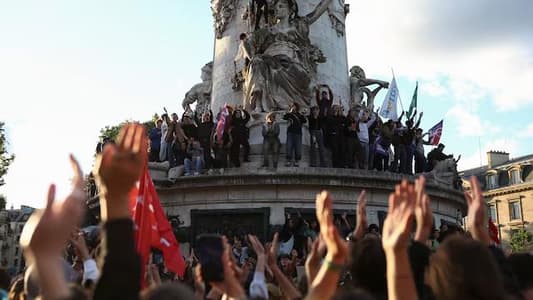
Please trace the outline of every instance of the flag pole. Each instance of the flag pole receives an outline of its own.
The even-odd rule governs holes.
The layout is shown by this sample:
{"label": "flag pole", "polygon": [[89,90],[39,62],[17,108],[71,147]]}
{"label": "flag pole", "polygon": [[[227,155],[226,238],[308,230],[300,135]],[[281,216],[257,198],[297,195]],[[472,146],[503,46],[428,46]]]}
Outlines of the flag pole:
{"label": "flag pole", "polygon": [[[404,112],[403,101],[402,103],[401,94],[399,91],[399,86],[398,88],[398,96],[400,103],[402,111],[403,112]],[[393,69],[391,66],[392,75],[393,73],[393,78],[395,78],[395,74]],[[396,85],[398,86],[398,84],[396,81]]]}

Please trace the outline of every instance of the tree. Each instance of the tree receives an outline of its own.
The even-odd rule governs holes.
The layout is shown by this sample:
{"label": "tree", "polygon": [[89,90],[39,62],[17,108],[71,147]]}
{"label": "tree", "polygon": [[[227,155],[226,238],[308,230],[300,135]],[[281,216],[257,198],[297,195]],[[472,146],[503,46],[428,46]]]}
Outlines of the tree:
{"label": "tree", "polygon": [[[102,137],[106,137],[114,141],[116,140],[120,131],[120,130],[124,125],[124,124],[133,122],[140,123],[137,121],[124,121],[117,125],[114,125],[106,126],[100,130],[100,136]],[[148,134],[151,130],[151,129],[155,127],[155,121],[160,118],[158,114],[156,113],[152,116],[152,120],[143,122],[141,124],[145,126],[145,127]]]}
{"label": "tree", "polygon": [[7,202],[6,197],[4,195],[0,194],[0,211],[1,211],[5,210]]}
{"label": "tree", "polygon": [[533,234],[523,228],[518,230],[512,234],[510,244],[513,251],[514,252],[522,252],[526,250],[530,247],[533,242]]}
{"label": "tree", "polygon": [[13,161],[16,157],[12,154],[7,153],[7,139],[5,135],[4,122],[0,122],[0,186],[4,185],[5,183],[4,179],[3,178],[7,173],[9,166]]}

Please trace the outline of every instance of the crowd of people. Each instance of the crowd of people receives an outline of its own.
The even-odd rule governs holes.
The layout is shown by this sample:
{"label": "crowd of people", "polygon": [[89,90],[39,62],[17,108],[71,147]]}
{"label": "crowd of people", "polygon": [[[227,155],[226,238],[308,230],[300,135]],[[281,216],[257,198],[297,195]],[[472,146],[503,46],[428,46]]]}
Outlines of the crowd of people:
{"label": "crowd of people", "polygon": [[98,156],[93,173],[101,193],[101,239],[90,250],[77,228],[81,222],[85,198],[85,181],[78,163],[71,157],[74,172],[72,192],[62,201],[55,200],[55,185],[50,185],[45,208],[31,216],[20,238],[28,266],[24,274],[10,281],[3,273],[0,288],[8,292],[7,299],[310,299],[480,299],[533,299],[533,255],[529,253],[514,253],[508,256],[492,243],[485,220],[486,208],[479,183],[475,177],[471,179],[472,192],[464,194],[468,205],[467,232],[458,231],[441,236],[440,243],[434,243],[431,200],[425,191],[425,178],[421,176],[413,182],[402,180],[390,195],[388,214],[381,229],[366,223],[366,193],[362,191],[357,200],[355,227],[346,216],[336,222],[333,211],[334,200],[326,190],[316,196],[315,219],[307,224],[300,216],[287,216],[286,226],[279,232],[273,233],[271,242],[261,241],[252,233],[231,238],[220,236],[208,237],[218,242],[209,247],[199,248],[200,237],[187,259],[187,270],[182,278],[157,269],[150,261],[149,266],[142,266],[135,247],[135,228],[130,213],[128,195],[142,173],[148,157],[148,138],[142,125],[130,124],[123,128],[116,143],[105,147]]}
{"label": "crowd of people", "polygon": [[[389,120],[384,122],[379,115],[363,106],[354,107],[345,114],[343,106],[331,104],[329,93],[324,92],[307,114],[301,113],[298,103],[292,104],[287,112],[278,116],[286,122],[285,158],[285,167],[299,167],[302,159],[302,143],[304,134],[309,134],[309,166],[314,167],[346,168],[385,171],[407,174],[417,174],[431,171],[438,162],[454,156],[443,154],[444,145],[440,144],[425,156],[424,146],[432,144],[425,137],[429,134],[419,127],[423,114],[415,113],[403,123],[404,112],[397,121]],[[173,113],[170,118],[166,113],[156,123],[156,127],[150,131],[150,161],[156,162],[169,161],[170,167],[184,165],[186,175],[198,175],[212,170],[233,167],[239,168],[242,162],[250,162],[249,130],[250,114],[241,106],[234,107],[226,106],[227,116],[220,112],[215,119],[213,113],[209,111],[200,116],[190,111],[185,112],[180,120],[177,114]],[[277,168],[281,151],[280,126],[276,112],[267,113],[261,131],[263,138],[263,158],[261,166]],[[223,122],[219,121],[224,116]]]}

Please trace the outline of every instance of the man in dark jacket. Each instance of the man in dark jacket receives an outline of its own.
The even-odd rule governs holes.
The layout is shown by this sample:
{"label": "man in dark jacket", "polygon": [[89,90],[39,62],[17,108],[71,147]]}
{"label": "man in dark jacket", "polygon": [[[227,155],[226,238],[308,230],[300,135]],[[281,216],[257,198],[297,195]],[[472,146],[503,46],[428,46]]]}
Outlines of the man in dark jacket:
{"label": "man in dark jacket", "polygon": [[319,107],[315,106],[311,108],[311,112],[308,118],[309,123],[310,145],[310,167],[316,167],[317,163],[316,152],[318,151],[320,167],[326,167],[324,152],[324,136],[323,132],[324,122],[324,118],[320,114]]}
{"label": "man in dark jacket", "polygon": [[248,129],[246,126],[250,119],[250,114],[240,106],[232,113],[232,126],[231,133],[233,141],[231,147],[231,161],[234,167],[240,167],[240,147],[243,146],[243,162],[249,162],[249,155],[250,147],[248,139]]}
{"label": "man in dark jacket", "polygon": [[331,112],[326,119],[326,134],[325,132],[327,142],[326,146],[330,149],[331,153],[332,164],[334,168],[344,168],[344,157],[343,153],[344,145],[344,131],[346,119],[343,115],[341,110],[342,106],[334,105],[332,108]]}
{"label": "man in dark jacket", "polygon": [[302,127],[307,121],[305,117],[299,113],[299,107],[297,103],[293,103],[290,108],[288,113],[284,115],[283,119],[288,121],[287,129],[286,156],[286,166],[288,167],[292,165],[297,168],[301,159],[302,137]]}
{"label": "man in dark jacket", "polygon": [[214,128],[213,115],[212,111],[208,111],[210,112],[205,112],[200,120],[197,114],[195,112],[195,121],[198,125],[197,129],[198,139],[204,151],[204,161],[206,169],[209,169],[213,168],[213,164],[211,151],[212,139]]}
{"label": "man in dark jacket", "polygon": [[149,161],[154,162],[155,162],[159,161],[159,157],[161,145],[162,132],[161,129],[163,120],[159,119],[156,122],[156,127],[151,129],[150,134],[150,148]]}
{"label": "man in dark jacket", "polygon": [[427,172],[432,171],[433,169],[439,161],[441,161],[445,160],[449,158],[453,158],[453,155],[447,155],[443,153],[443,151],[445,147],[446,146],[442,143],[438,145],[438,147],[432,150],[428,153],[427,160]]}

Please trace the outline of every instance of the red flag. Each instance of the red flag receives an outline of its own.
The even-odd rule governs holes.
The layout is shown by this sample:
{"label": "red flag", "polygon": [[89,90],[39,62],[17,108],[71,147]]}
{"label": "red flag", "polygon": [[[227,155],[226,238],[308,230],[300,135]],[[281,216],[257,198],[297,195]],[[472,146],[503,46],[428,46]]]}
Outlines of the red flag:
{"label": "red flag", "polygon": [[488,227],[489,235],[492,241],[499,245],[500,243],[499,237],[498,234],[498,229],[496,225],[493,222],[491,218],[489,218],[488,225]]}
{"label": "red flag", "polygon": [[443,127],[443,120],[441,120],[441,121],[429,130],[429,140],[432,146],[433,145],[438,145],[440,141],[442,133]]}
{"label": "red flag", "polygon": [[137,251],[141,257],[142,263],[143,275],[145,266],[148,264],[152,247],[162,251],[166,267],[171,271],[183,277],[186,266],[180,251],[179,245],[173,233],[172,228],[165,215],[161,206],[160,201],[148,171],[147,165],[136,188],[130,194],[130,208],[135,226],[135,238]]}

